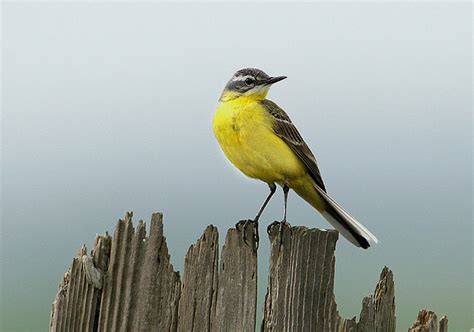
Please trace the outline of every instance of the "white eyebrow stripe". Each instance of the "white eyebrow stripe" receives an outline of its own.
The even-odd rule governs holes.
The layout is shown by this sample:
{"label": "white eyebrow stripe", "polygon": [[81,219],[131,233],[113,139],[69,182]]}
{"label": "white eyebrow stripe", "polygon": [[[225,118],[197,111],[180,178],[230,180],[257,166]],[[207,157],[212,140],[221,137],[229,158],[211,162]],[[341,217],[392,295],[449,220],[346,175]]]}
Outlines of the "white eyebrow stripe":
{"label": "white eyebrow stripe", "polygon": [[247,76],[237,76],[232,79],[232,81],[244,81],[248,78],[254,78],[250,75],[245,75]]}

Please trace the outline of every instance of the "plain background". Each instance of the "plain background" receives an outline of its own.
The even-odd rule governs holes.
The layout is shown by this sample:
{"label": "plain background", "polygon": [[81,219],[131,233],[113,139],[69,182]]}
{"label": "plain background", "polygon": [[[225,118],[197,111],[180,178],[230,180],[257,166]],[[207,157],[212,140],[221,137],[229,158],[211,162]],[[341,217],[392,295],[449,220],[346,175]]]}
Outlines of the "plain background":
{"label": "plain background", "polygon": [[[259,67],[272,75],[288,75],[288,79],[274,86],[268,95],[289,113],[317,157],[329,192],[380,238],[380,244],[364,252],[340,238],[337,249],[335,293],[339,311],[348,318],[359,314],[363,296],[372,293],[384,264],[395,271],[397,330],[405,332],[421,308],[430,308],[440,316],[448,314],[450,331],[465,331],[472,327],[472,232],[471,3],[371,3],[259,4],[47,3],[4,3],[2,14],[2,128],[1,331],[45,331],[48,326],[50,310],[60,279],[83,242],[90,246],[96,233],[112,231],[116,220],[132,209],[137,219],[148,220],[153,211],[164,211],[166,236],[175,269],[182,270],[183,255],[209,222],[219,226],[222,241],[226,229],[242,218],[252,217],[267,193],[266,185],[244,178],[225,160],[211,132],[212,117],[222,88],[235,70],[249,66]],[[329,227],[306,203],[290,193],[289,222],[314,227]],[[260,251],[259,300],[262,304],[265,290],[269,240],[263,238]],[[263,216],[261,228],[282,216],[282,195],[280,190]]]}

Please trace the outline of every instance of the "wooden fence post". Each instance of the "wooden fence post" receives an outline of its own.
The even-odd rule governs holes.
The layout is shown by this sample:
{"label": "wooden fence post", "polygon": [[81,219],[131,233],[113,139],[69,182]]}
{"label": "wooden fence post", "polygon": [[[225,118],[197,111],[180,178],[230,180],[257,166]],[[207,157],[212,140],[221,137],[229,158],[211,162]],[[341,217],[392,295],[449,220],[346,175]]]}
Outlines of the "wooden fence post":
{"label": "wooden fence post", "polygon": [[[82,264],[87,256],[87,250],[84,245],[73,260],[70,270],[66,272],[60,284],[58,292],[52,305],[52,309],[50,323],[50,331],[92,331],[97,329],[97,317],[99,313],[102,289],[95,287],[93,280],[88,280],[87,273]],[[110,252],[111,238],[108,234],[101,236],[97,236],[94,245],[92,253],[92,260],[95,267],[103,274],[107,270]]]}
{"label": "wooden fence post", "polygon": [[124,220],[119,220],[116,227],[112,247],[109,268],[105,277],[104,287],[101,302],[98,331],[147,331],[156,330],[163,331],[176,330],[178,319],[178,306],[180,294],[180,280],[179,273],[175,272],[170,262],[166,241],[163,232],[162,214],[156,213],[152,215],[150,230],[150,235],[146,236],[145,224],[140,220],[135,231],[132,222],[132,214],[128,212]]}
{"label": "wooden fence post", "polygon": [[[179,318],[178,331],[253,331],[255,325],[257,292],[257,259],[254,241],[249,240],[249,245],[244,244],[240,233],[233,228],[228,231],[220,260],[218,260],[218,233],[216,228],[209,225],[199,240],[189,248],[185,260],[183,284],[179,309]],[[247,237],[251,240],[252,227],[247,227]]]}
{"label": "wooden fence post", "polygon": [[448,319],[444,315],[438,323],[437,315],[433,311],[429,311],[425,309],[421,309],[419,313],[415,322],[413,326],[409,328],[409,332],[448,332]]}
{"label": "wooden fence post", "polygon": [[253,225],[246,228],[246,235],[249,245],[244,244],[240,231],[233,228],[228,230],[219,265],[219,284],[216,309],[216,316],[212,327],[212,331],[254,331],[256,322],[257,298],[257,259],[256,244],[253,239],[253,232],[254,230]]}
{"label": "wooden fence post", "polygon": [[263,331],[335,331],[338,323],[339,319],[333,292],[334,272],[334,249],[339,234],[335,231],[310,230],[304,227],[283,228],[283,239],[280,244],[280,240],[278,227],[273,227],[270,232],[271,250],[269,278],[265,303],[263,327]]}
{"label": "wooden fence post", "polygon": [[[117,222],[113,238],[107,234],[96,238],[91,255],[87,255],[87,249],[83,247],[64,277],[52,306],[50,331],[245,331],[254,332],[256,327],[257,281],[257,256],[256,243],[252,240],[253,226],[246,229],[249,246],[243,243],[241,231],[231,228],[228,233],[219,259],[218,229],[209,225],[198,241],[190,247],[186,256],[182,284],[180,277],[171,264],[163,229],[162,215],[158,213],[152,215],[150,231],[147,237],[145,224],[141,220],[135,228],[132,223],[132,213],[127,213],[124,219]],[[387,267],[383,268],[373,295],[364,298],[359,319],[343,319],[338,313],[334,295],[335,249],[338,233],[333,230],[308,229],[304,227],[284,227],[281,242],[278,227],[270,230],[271,249],[270,270],[261,331],[395,332],[395,302],[393,274]],[[435,313],[422,310],[410,332],[447,332],[447,317],[443,317],[438,323]]]}
{"label": "wooden fence post", "polygon": [[179,308],[179,314],[178,331],[209,331],[215,314],[218,283],[218,232],[216,228],[212,226],[208,226],[199,240],[193,245],[189,249],[185,258],[184,271]]}
{"label": "wooden fence post", "polygon": [[270,271],[264,312],[263,331],[382,331],[386,332],[395,331],[395,310],[393,274],[386,266],[382,272],[374,294],[364,299],[359,322],[354,319],[348,320],[341,318],[337,310],[334,293],[335,249],[338,233],[332,230],[308,229],[304,227],[284,228],[282,243],[278,234],[278,227],[271,229],[270,238],[271,244]]}

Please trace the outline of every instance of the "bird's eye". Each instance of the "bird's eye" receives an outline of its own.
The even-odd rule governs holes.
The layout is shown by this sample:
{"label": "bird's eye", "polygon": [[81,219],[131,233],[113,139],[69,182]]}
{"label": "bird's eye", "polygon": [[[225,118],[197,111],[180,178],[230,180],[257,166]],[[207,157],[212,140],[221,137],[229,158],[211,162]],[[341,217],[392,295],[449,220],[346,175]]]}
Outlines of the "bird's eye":
{"label": "bird's eye", "polygon": [[252,85],[254,83],[254,79],[252,78],[247,78],[245,81],[246,84],[248,85]]}

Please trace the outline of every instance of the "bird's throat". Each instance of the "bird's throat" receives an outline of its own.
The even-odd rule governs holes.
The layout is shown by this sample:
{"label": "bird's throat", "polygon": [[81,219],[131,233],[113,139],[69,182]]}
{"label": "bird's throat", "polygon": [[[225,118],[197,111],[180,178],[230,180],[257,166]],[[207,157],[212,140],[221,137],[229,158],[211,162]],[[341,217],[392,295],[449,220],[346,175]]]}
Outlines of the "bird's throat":
{"label": "bird's throat", "polygon": [[237,101],[242,103],[246,103],[260,101],[265,99],[268,93],[268,89],[261,89],[253,93],[247,94],[243,94],[237,93],[233,91],[224,91],[221,96],[219,100],[221,102]]}

